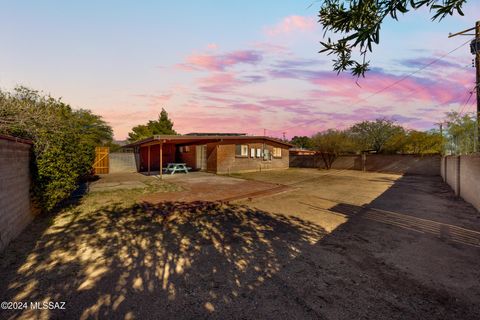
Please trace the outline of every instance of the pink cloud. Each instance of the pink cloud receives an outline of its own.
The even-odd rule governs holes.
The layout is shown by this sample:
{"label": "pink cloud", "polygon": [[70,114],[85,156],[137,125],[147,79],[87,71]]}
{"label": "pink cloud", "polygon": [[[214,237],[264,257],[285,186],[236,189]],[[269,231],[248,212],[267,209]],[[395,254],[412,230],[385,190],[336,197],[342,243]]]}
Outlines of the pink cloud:
{"label": "pink cloud", "polygon": [[154,107],[165,105],[166,103],[170,101],[174,94],[170,93],[168,94],[162,94],[158,95],[152,94],[138,94],[133,96],[140,98],[145,99],[148,101],[148,105]]}
{"label": "pink cloud", "polygon": [[313,30],[316,26],[316,22],[314,17],[309,17],[294,15],[283,18],[284,19],[273,27],[269,27],[265,29],[266,34],[270,36],[277,36],[279,35],[290,34],[294,32],[300,31],[304,32]]}
{"label": "pink cloud", "polygon": [[210,132],[213,130],[221,132],[240,132],[251,133],[252,127],[259,127],[262,119],[253,112],[238,113],[235,117],[229,114],[212,114],[193,105],[186,105],[181,108],[185,111],[183,112],[172,115],[176,130],[181,133],[196,132]]}
{"label": "pink cloud", "polygon": [[291,52],[289,48],[285,46],[277,44],[274,44],[266,42],[255,42],[257,43],[253,43],[253,47],[258,49],[264,52],[269,53],[279,54],[286,55],[291,55]]}
{"label": "pink cloud", "polygon": [[214,50],[218,49],[218,45],[214,43],[211,43],[207,45],[207,49]]}
{"label": "pink cloud", "polygon": [[[375,96],[385,98],[392,102],[421,101],[427,103],[437,103],[446,101],[453,102],[459,102],[464,95],[467,89],[466,83],[472,83],[473,77],[466,71],[458,73],[447,78],[438,76],[424,77],[413,76],[406,78],[377,69],[370,71],[365,78],[357,79],[347,74],[342,74],[338,75],[330,71],[313,71],[301,69],[280,69],[271,71],[270,75],[275,78],[288,78],[307,81],[316,86],[318,88],[310,92],[310,97],[316,99],[341,98],[352,103],[375,94]],[[390,84],[392,88],[385,88]],[[387,89],[379,92],[383,88]]]}
{"label": "pink cloud", "polygon": [[194,54],[187,57],[186,62],[177,66],[185,70],[200,70],[219,71],[223,71],[227,68],[239,64],[256,64],[262,60],[262,55],[260,52],[252,50],[240,50],[221,55],[201,54]]}
{"label": "pink cloud", "polygon": [[199,87],[198,88],[202,91],[212,93],[218,93],[227,92],[237,87],[245,84],[247,82],[237,79],[233,74],[227,73],[215,73],[207,77],[202,78],[198,80]]}

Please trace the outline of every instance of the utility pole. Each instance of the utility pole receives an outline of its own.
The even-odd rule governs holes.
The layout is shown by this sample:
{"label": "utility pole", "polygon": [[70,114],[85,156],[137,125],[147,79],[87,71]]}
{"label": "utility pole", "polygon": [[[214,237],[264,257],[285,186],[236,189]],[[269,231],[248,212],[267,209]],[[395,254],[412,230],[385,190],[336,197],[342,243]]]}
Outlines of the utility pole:
{"label": "utility pole", "polygon": [[478,147],[480,146],[480,133],[479,131],[480,127],[479,122],[480,124],[480,47],[480,21],[477,20],[475,30],[475,40],[474,48],[473,52],[475,53],[476,78],[476,96],[477,100],[476,129],[476,147],[474,151],[477,152],[479,151]]}
{"label": "utility pole", "polygon": [[283,140],[286,141],[286,132],[282,132],[283,136]]}
{"label": "utility pole", "polygon": [[[479,126],[480,120],[480,21],[475,22],[475,27],[470,28],[453,34],[449,34],[449,38],[460,35],[474,35],[475,39],[470,43],[471,53],[475,56],[476,78],[476,83],[475,83],[477,103],[476,121],[475,138],[476,146],[474,151],[476,152],[480,151],[478,148],[480,148],[480,124]],[[466,33],[474,30],[475,34]]]}
{"label": "utility pole", "polygon": [[442,149],[441,154],[444,155],[445,153],[445,144],[443,132],[443,126],[444,122],[438,122],[440,123],[435,123],[435,125],[439,125],[439,131],[441,139],[441,145]]}

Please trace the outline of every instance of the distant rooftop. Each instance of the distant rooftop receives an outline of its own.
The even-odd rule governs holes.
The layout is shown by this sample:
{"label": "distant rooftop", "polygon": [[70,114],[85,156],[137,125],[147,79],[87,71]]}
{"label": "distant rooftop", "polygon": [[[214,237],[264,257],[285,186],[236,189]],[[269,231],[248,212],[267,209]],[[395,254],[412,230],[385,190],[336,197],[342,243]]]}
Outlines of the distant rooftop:
{"label": "distant rooftop", "polygon": [[246,136],[246,133],[214,133],[192,132],[194,133],[190,133],[184,134],[187,136]]}

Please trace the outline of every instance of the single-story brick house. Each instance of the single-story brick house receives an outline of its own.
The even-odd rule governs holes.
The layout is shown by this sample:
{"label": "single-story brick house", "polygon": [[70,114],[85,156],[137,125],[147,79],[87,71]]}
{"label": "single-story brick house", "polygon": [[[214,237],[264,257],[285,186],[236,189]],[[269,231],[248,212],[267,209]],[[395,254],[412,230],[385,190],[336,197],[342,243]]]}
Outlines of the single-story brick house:
{"label": "single-story brick house", "polygon": [[221,174],[238,172],[255,171],[274,169],[285,169],[289,167],[289,152],[290,144],[280,140],[264,136],[248,136],[244,134],[222,134],[197,133],[184,135],[158,135],[126,145],[125,148],[133,148],[135,153],[138,172],[144,172],[159,171],[160,167],[164,168],[169,163],[185,163],[194,170],[198,170]]}

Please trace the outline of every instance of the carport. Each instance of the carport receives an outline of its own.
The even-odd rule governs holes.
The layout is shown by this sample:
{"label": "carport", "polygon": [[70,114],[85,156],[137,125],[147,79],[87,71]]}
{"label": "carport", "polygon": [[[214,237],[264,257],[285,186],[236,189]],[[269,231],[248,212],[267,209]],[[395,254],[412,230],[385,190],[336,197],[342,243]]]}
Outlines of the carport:
{"label": "carport", "polygon": [[208,158],[206,145],[213,142],[220,141],[220,139],[205,139],[201,137],[173,136],[156,136],[125,146],[127,148],[134,148],[135,156],[139,172],[146,172],[149,176],[152,171],[159,171],[162,178],[162,169],[167,163],[178,162],[186,163],[190,167],[197,170],[207,170],[206,160]]}

